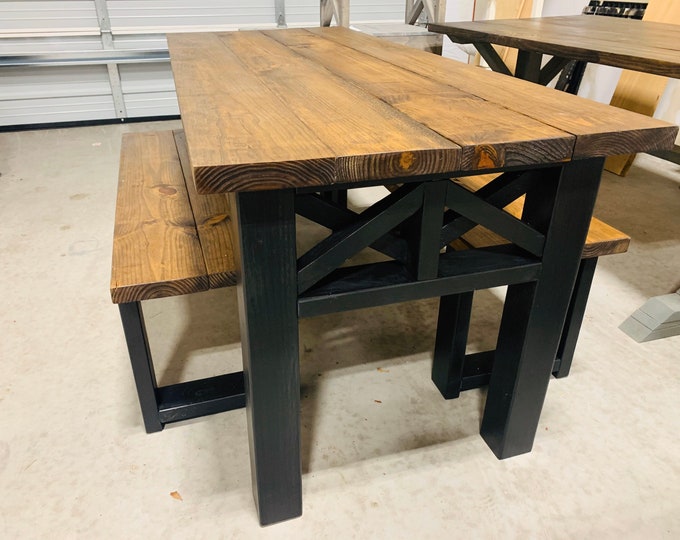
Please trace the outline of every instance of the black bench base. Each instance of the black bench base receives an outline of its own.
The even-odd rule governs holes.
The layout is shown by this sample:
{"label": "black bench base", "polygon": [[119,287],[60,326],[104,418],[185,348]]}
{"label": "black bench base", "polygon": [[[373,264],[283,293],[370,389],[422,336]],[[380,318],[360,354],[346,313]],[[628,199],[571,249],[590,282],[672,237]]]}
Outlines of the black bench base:
{"label": "black bench base", "polygon": [[[233,410],[245,407],[244,377],[242,371],[160,387],[157,384],[140,302],[119,304],[120,312],[146,431],[151,433],[160,431],[168,424]],[[457,391],[447,391],[437,384],[446,399],[457,398],[461,391],[479,388],[488,384],[493,365],[494,351],[487,351],[463,356],[462,370]],[[556,359],[553,370],[555,376],[559,372],[561,360]]]}
{"label": "black bench base", "polygon": [[123,326],[145,428],[148,433],[161,431],[166,424],[191,419],[245,407],[245,399],[243,371],[165,386],[158,388],[140,301],[119,304],[120,315]]}

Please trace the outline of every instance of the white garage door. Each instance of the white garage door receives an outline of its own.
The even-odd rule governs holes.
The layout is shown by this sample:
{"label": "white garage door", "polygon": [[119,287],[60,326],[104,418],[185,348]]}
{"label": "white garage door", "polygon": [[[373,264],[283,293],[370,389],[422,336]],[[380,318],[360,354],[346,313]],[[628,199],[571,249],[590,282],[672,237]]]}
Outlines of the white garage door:
{"label": "white garage door", "polygon": [[[166,32],[229,30],[248,28],[275,27],[278,19],[290,26],[316,26],[319,20],[319,0],[126,0],[14,1],[0,0],[0,127],[114,119],[168,116],[179,114],[167,53]],[[352,0],[351,5],[351,22],[404,20],[404,0]]]}

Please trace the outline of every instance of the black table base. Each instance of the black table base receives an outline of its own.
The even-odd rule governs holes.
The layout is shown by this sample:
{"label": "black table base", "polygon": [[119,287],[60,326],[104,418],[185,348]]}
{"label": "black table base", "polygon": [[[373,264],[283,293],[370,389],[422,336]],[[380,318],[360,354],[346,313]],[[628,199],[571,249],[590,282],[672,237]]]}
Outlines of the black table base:
{"label": "black table base", "polygon": [[[445,178],[412,180],[358,215],[347,209],[340,197],[309,195],[296,209],[307,218],[316,215],[332,234],[297,259],[295,248],[295,190],[232,194],[234,229],[241,270],[238,291],[243,347],[245,388],[254,491],[262,525],[301,514],[298,336],[298,317],[302,317],[437,296],[446,298],[437,333],[440,346],[436,355],[444,387],[449,377],[461,379],[459,355],[465,339],[457,330],[469,304],[463,293],[506,284],[508,287],[480,433],[498,458],[508,458],[531,450],[549,380],[555,364],[594,204],[604,159],[593,158],[520,173],[510,171],[474,195]],[[511,241],[514,246],[442,253],[453,229],[462,234],[479,223]],[[369,246],[389,255],[392,261],[347,268],[340,267],[349,258]],[[526,197],[521,221],[502,211],[508,197],[516,198],[524,192]]]}
{"label": "black table base", "polygon": [[[445,398],[455,398],[464,390],[490,385],[480,432],[498,458],[511,457],[531,450],[550,375],[567,376],[596,263],[595,259],[580,261],[604,161],[597,157],[534,170],[505,172],[474,194],[446,178],[425,178],[408,182],[360,214],[347,208],[343,185],[322,194],[289,190],[231,194],[234,245],[240,271],[238,290],[244,371],[158,388],[139,302],[119,305],[147,432],[160,431],[165,424],[247,406],[254,495],[263,526],[300,515],[302,511],[300,455],[300,400],[298,318],[433,297],[441,297],[431,377]],[[496,350],[468,355],[465,351],[474,290],[508,285]],[[479,224],[508,239],[510,245],[453,251],[446,246]],[[296,213],[330,229],[329,236],[300,256],[296,256]],[[368,246],[388,256],[390,261],[347,267],[342,263]],[[526,196],[521,221],[501,210],[519,196]]]}

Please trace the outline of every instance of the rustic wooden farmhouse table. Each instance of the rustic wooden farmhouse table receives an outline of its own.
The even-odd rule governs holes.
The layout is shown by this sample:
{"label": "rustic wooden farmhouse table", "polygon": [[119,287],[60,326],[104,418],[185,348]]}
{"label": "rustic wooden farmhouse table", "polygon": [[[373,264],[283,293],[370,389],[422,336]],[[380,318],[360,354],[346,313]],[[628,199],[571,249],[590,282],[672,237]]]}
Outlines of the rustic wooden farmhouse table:
{"label": "rustic wooden farmhouse table", "polygon": [[[302,513],[299,409],[298,320],[303,317],[431,297],[443,297],[455,308],[455,296],[472,290],[509,285],[481,429],[482,436],[500,459],[531,450],[596,195],[605,155],[670,147],[678,128],[656,120],[612,108],[341,28],[319,28],[225,33],[178,34],[167,36],[194,181],[200,194],[228,193],[233,214],[233,239],[240,269],[238,289],[253,489],[262,525],[298,516]],[[326,196],[350,188],[388,184],[400,187],[359,215]],[[512,241],[512,246],[454,251],[444,249],[452,240],[479,223]],[[296,254],[296,212],[331,229],[331,235],[302,255]],[[475,194],[449,179],[493,171],[503,174]],[[345,260],[369,246],[391,257],[385,262],[341,268]],[[526,194],[521,221],[502,211],[505,204]]]}
{"label": "rustic wooden farmhouse table", "polygon": [[[510,74],[510,68],[505,64],[492,44],[519,49],[515,76],[546,85],[572,60],[596,63],[680,79],[680,25],[668,24],[613,17],[585,15],[567,16],[524,19],[434,23],[427,26],[430,31],[445,34],[455,43],[472,43],[493,71]],[[542,58],[545,53],[553,57],[543,66]]]}

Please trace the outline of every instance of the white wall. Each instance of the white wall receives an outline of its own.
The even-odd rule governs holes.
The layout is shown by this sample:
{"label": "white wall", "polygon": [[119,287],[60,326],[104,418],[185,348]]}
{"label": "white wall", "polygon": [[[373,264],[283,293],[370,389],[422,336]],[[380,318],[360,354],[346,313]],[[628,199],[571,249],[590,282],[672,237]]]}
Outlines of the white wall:
{"label": "white wall", "polygon": [[[468,21],[472,20],[475,4],[475,0],[448,0],[446,4],[446,11],[444,20],[449,22],[460,21]],[[444,36],[442,54],[443,56],[467,63],[471,53],[474,56],[474,47],[470,46],[462,46],[452,43],[450,39]]]}
{"label": "white wall", "polygon": [[[0,126],[108,119],[116,118],[117,114],[106,68],[103,64],[72,67],[0,67]],[[276,26],[275,0],[106,0],[116,49],[166,49],[165,33],[180,31],[231,30],[243,28]],[[83,50],[102,50],[102,45],[94,0],[40,0],[30,1],[0,0],[0,55],[65,52],[75,57]],[[170,66],[166,63],[121,64],[119,68],[122,96],[128,117],[175,115],[179,113]],[[405,0],[352,0],[350,15],[352,21],[404,21]],[[319,0],[289,0],[285,4],[286,20],[289,26],[319,26]]]}
{"label": "white wall", "polygon": [[588,4],[588,0],[544,0],[543,7],[542,16],[552,16],[571,15],[580,14],[584,7]]}

